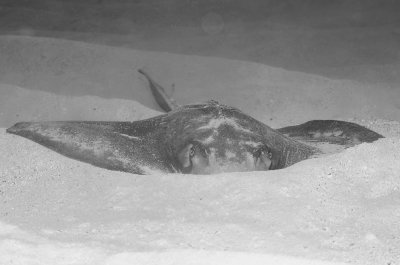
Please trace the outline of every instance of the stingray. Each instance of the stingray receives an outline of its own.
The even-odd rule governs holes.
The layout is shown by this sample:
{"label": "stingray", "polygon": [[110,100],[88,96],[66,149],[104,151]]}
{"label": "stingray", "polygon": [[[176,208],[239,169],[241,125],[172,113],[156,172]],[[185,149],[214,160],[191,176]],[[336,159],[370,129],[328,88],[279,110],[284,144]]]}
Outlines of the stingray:
{"label": "stingray", "polygon": [[7,129],[7,133],[22,136],[70,158],[91,164],[102,168],[139,174],[166,173],[207,174],[226,172],[261,171],[281,169],[292,165],[300,161],[330,153],[339,152],[344,149],[365,142],[373,142],[383,136],[358,124],[335,120],[314,120],[298,125],[274,129],[236,108],[222,104],[213,100],[203,103],[180,106],[168,95],[163,88],[144,71],[139,69],[140,73],[146,77],[156,102],[166,113],[148,119],[130,122],[126,121],[62,121],[20,122]]}

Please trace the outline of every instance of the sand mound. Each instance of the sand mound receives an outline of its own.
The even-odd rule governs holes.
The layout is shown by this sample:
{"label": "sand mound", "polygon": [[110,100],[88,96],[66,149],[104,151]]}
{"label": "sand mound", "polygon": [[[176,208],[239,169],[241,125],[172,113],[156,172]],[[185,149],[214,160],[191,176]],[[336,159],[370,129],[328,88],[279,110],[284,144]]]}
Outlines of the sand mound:
{"label": "sand mound", "polygon": [[[76,249],[86,253],[84,249],[89,249],[87,259],[97,259],[101,249],[107,249],[106,256],[120,252],[161,251],[190,248],[214,251],[229,251],[270,253],[324,260],[351,261],[361,264],[395,263],[399,254],[398,238],[394,236],[400,233],[397,223],[400,214],[397,209],[400,185],[399,171],[400,138],[384,138],[372,144],[363,144],[339,154],[304,161],[284,170],[265,172],[234,173],[209,176],[188,176],[176,174],[143,176],[105,170],[64,157],[19,136],[7,135],[3,132],[0,136],[0,159],[2,163],[0,167],[2,204],[1,213],[3,222],[15,224],[38,238],[32,242],[39,242],[47,254],[50,247],[61,256]],[[13,233],[5,233],[2,250],[19,248],[28,253],[33,251],[32,246]],[[135,260],[136,256],[131,252],[129,260]],[[57,242],[69,242],[68,246]]]}

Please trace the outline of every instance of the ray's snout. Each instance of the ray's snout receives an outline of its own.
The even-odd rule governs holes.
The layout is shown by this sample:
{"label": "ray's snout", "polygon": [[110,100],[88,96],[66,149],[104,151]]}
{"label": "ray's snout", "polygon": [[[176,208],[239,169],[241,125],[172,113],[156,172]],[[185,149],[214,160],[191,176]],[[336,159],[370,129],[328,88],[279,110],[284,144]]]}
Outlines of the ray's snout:
{"label": "ray's snout", "polygon": [[16,134],[20,133],[18,132],[26,131],[29,127],[32,124],[28,122],[18,122],[13,126],[7,129],[6,130],[7,133]]}

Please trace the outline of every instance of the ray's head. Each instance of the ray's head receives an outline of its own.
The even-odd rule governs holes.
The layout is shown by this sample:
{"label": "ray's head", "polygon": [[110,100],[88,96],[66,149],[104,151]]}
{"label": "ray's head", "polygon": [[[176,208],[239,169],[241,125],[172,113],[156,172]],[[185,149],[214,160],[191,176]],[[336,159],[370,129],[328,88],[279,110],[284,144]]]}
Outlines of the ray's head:
{"label": "ray's head", "polygon": [[174,166],[177,171],[190,174],[210,174],[223,172],[256,171],[273,169],[276,162],[274,159],[273,149],[268,145],[265,135],[265,125],[238,110],[234,108],[223,105],[215,101],[211,101],[204,104],[188,105],[171,112],[166,116],[168,125],[165,141],[165,146],[168,150],[171,161],[174,161]]}

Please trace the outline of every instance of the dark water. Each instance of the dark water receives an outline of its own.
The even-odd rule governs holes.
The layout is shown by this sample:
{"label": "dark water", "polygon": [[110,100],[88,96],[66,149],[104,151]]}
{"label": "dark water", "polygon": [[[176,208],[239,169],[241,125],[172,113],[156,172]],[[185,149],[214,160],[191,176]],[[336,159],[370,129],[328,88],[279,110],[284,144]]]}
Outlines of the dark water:
{"label": "dark water", "polygon": [[250,1],[234,0],[104,0],[68,1],[54,0],[28,1],[2,0],[0,4],[0,31],[6,33],[42,36],[53,36],[148,50],[167,51],[179,53],[213,56],[253,61],[287,69],[324,75],[333,78],[343,78],[374,82],[378,81],[394,84],[400,84],[399,70],[400,52],[400,2],[393,0],[356,0],[352,1],[340,0],[254,0]]}

